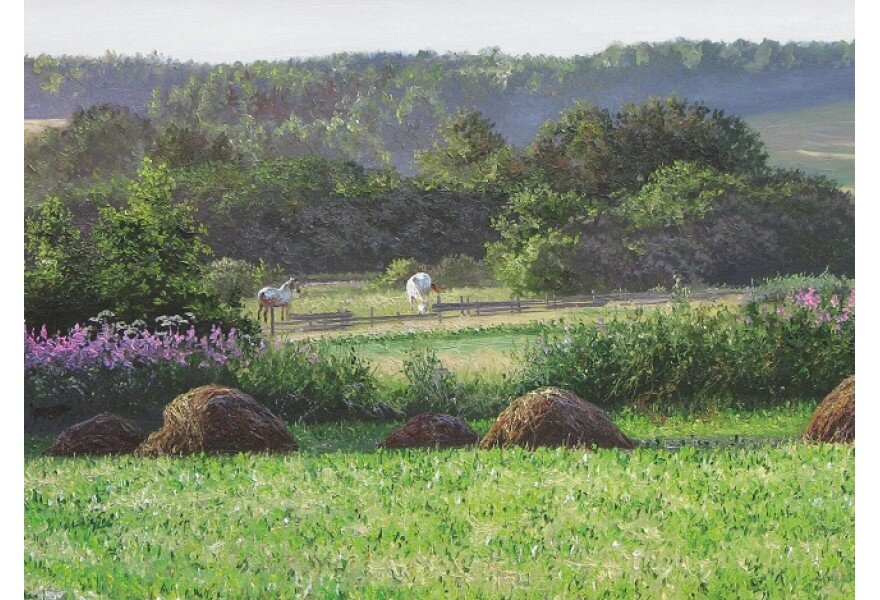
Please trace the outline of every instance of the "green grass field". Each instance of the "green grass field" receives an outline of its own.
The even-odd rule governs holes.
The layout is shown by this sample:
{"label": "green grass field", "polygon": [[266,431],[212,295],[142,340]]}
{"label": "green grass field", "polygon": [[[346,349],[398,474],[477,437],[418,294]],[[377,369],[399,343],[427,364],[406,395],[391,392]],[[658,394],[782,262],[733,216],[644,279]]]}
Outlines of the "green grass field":
{"label": "green grass field", "polygon": [[[64,590],[69,597],[129,598],[254,597],[442,598],[661,597],[845,597],[854,594],[854,448],[783,441],[751,448],[724,445],[671,451],[647,446],[634,451],[522,450],[375,451],[375,444],[392,425],[344,424],[292,428],[304,449],[293,455],[144,460],[127,457],[92,459],[51,459],[33,455],[47,440],[31,438],[25,470],[25,583],[28,597]],[[729,412],[659,419],[632,413],[612,415],[625,432],[635,438],[744,434],[777,438],[797,435],[808,419],[812,403],[753,413]],[[489,422],[473,423],[482,434]]]}
{"label": "green grass field", "polygon": [[746,120],[760,133],[769,153],[771,164],[783,167],[800,169],[806,172],[822,174],[838,182],[842,187],[854,189],[855,185],[855,112],[854,101],[830,104],[803,110],[768,113],[750,117]]}

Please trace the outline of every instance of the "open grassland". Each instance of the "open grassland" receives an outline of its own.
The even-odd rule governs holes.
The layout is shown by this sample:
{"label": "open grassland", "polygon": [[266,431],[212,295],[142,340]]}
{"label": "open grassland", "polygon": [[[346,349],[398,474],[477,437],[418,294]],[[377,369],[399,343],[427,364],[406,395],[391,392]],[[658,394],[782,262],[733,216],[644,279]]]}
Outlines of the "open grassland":
{"label": "open grassland", "polygon": [[855,123],[855,111],[854,102],[841,102],[802,110],[767,113],[747,118],[749,124],[759,131],[770,155],[770,163],[781,167],[801,169],[806,172],[822,174],[838,182],[842,187],[854,189]]}
{"label": "open grassland", "polygon": [[[809,445],[788,440],[760,447],[684,447],[677,451],[645,446],[633,451],[517,450],[375,451],[375,444],[392,425],[342,424],[292,428],[304,451],[290,455],[144,460],[128,457],[93,459],[54,459],[32,456],[45,441],[32,439],[25,471],[25,565],[27,594],[66,591],[70,597],[289,597],[414,598],[443,597],[694,597],[847,597],[854,593],[854,449],[850,446]],[[798,434],[807,421],[811,404],[757,413],[728,412],[659,419],[629,412],[612,416],[634,438],[744,433],[780,438]],[[473,423],[482,434],[488,421]]]}

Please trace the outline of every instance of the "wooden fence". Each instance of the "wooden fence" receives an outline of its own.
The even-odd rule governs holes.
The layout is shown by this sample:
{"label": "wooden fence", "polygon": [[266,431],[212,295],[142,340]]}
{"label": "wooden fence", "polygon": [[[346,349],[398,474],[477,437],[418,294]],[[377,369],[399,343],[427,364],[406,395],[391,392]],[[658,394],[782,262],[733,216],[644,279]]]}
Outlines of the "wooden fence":
{"label": "wooden fence", "polygon": [[[375,315],[372,307],[369,315],[358,316],[349,311],[342,311],[305,314],[290,313],[286,321],[275,321],[274,308],[270,313],[270,332],[272,336],[281,331],[307,332],[340,330],[363,325],[372,326],[384,323],[399,323],[432,320],[437,321],[458,316],[482,317],[503,314],[537,313],[569,308],[600,307],[610,304],[640,305],[664,304],[674,299],[672,294],[649,292],[620,292],[610,294],[573,297],[547,297],[543,299],[523,299],[517,298],[506,301],[471,301],[469,297],[460,296],[458,302],[445,302],[440,295],[428,313],[397,313],[393,315]],[[689,293],[690,300],[714,300],[726,296],[748,294],[750,289],[721,289]]]}

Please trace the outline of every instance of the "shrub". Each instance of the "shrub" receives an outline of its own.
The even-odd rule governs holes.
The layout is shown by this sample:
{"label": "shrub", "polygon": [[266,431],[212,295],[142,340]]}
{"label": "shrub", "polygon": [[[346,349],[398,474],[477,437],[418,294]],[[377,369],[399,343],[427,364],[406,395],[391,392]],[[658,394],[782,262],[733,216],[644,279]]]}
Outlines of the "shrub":
{"label": "shrub", "polygon": [[498,284],[493,276],[491,270],[484,262],[464,254],[460,254],[446,257],[429,270],[433,279],[447,287],[489,287]]}
{"label": "shrub", "polygon": [[416,414],[426,412],[438,412],[455,415],[459,415],[461,411],[458,402],[459,385],[456,376],[448,370],[437,357],[433,350],[413,350],[406,356],[403,362],[403,371],[409,384],[405,392],[405,411],[409,414]]}
{"label": "shrub", "polygon": [[30,212],[26,225],[25,316],[27,322],[65,329],[85,320],[99,310],[110,309],[126,320],[152,319],[161,314],[195,313],[198,319],[197,328],[204,333],[214,324],[243,328],[250,332],[259,331],[256,323],[241,315],[238,299],[225,302],[214,293],[206,292],[200,284],[203,262],[210,250],[203,242],[204,228],[196,222],[193,206],[173,200],[175,183],[164,165],[154,166],[149,159],[144,159],[137,179],[128,183],[126,204],[120,207],[105,206],[100,209],[97,222],[87,234],[74,227],[72,212],[59,199],[52,199]]}
{"label": "shrub", "polygon": [[834,275],[826,271],[818,275],[802,274],[783,276],[765,279],[754,288],[751,301],[761,303],[770,301],[795,300],[798,293],[811,288],[815,289],[822,298],[830,299],[835,293],[840,297],[846,297],[854,286],[854,279]]}
{"label": "shrub", "polygon": [[383,272],[370,283],[370,287],[374,289],[384,289],[403,286],[414,273],[427,270],[427,266],[419,262],[412,258],[397,258],[392,260]]}
{"label": "shrub", "polygon": [[119,410],[141,412],[155,411],[176,395],[198,385],[228,379],[227,362],[240,358],[247,347],[247,339],[243,344],[234,329],[225,334],[217,327],[208,335],[198,337],[192,325],[181,334],[178,327],[187,325],[184,320],[177,318],[165,323],[164,331],[148,331],[144,322],[105,324],[97,329],[76,325],[69,334],[50,335],[44,326],[39,332],[26,330],[24,354],[25,398],[31,410],[52,406],[63,405],[76,411]]}
{"label": "shrub", "polygon": [[538,344],[526,351],[517,386],[522,391],[545,385],[561,386],[606,409],[633,403],[665,408],[729,399],[758,404],[775,403],[794,398],[820,397],[854,371],[855,310],[854,293],[844,299],[828,299],[828,311],[815,290],[802,292],[800,300],[773,307],[749,307],[743,310],[724,307],[695,307],[678,302],[671,311],[636,312],[633,318],[623,318],[595,324],[557,325],[548,327]]}
{"label": "shrub", "polygon": [[257,265],[244,260],[223,257],[208,264],[204,271],[202,278],[202,285],[206,292],[216,296],[231,305],[239,303],[242,298],[254,296],[259,289],[274,282],[283,281],[284,273],[280,267],[268,265],[262,261]]}
{"label": "shrub", "polygon": [[370,414],[378,405],[376,398],[376,383],[370,368],[354,354],[353,349],[343,356],[321,352],[317,346],[308,342],[290,342],[265,348],[250,361],[236,361],[231,367],[237,388],[261,401],[274,413],[288,420],[326,421]]}
{"label": "shrub", "polygon": [[174,397],[192,388],[211,383],[235,387],[253,396],[283,418],[315,421],[372,416],[376,407],[376,384],[370,368],[351,352],[343,356],[324,351],[308,343],[287,344],[270,347],[254,344],[251,338],[238,336],[234,329],[226,333],[215,327],[210,335],[200,336],[180,318],[168,318],[160,331],[147,330],[144,323],[105,325],[96,332],[78,325],[68,334],[49,335],[45,329],[25,333],[25,401],[32,410],[61,404],[78,412],[123,411],[155,416]]}

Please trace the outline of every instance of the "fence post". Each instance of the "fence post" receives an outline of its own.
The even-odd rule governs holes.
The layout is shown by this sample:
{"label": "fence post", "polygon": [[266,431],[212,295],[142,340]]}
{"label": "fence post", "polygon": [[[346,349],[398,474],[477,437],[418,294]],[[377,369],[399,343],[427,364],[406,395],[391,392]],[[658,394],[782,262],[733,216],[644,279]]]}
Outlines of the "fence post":
{"label": "fence post", "polygon": [[369,324],[371,328],[374,326],[373,319],[374,321],[374,309],[372,305],[370,308],[370,319]]}
{"label": "fence post", "polygon": [[460,297],[460,301],[461,307],[460,316],[464,316],[465,314],[464,301],[464,297],[462,294]]}
{"label": "fence post", "polygon": [[470,297],[469,294],[466,298],[467,305],[466,312],[467,316],[470,316]]}
{"label": "fence post", "polygon": [[275,335],[275,325],[274,306],[270,308],[270,335],[273,339]]}

